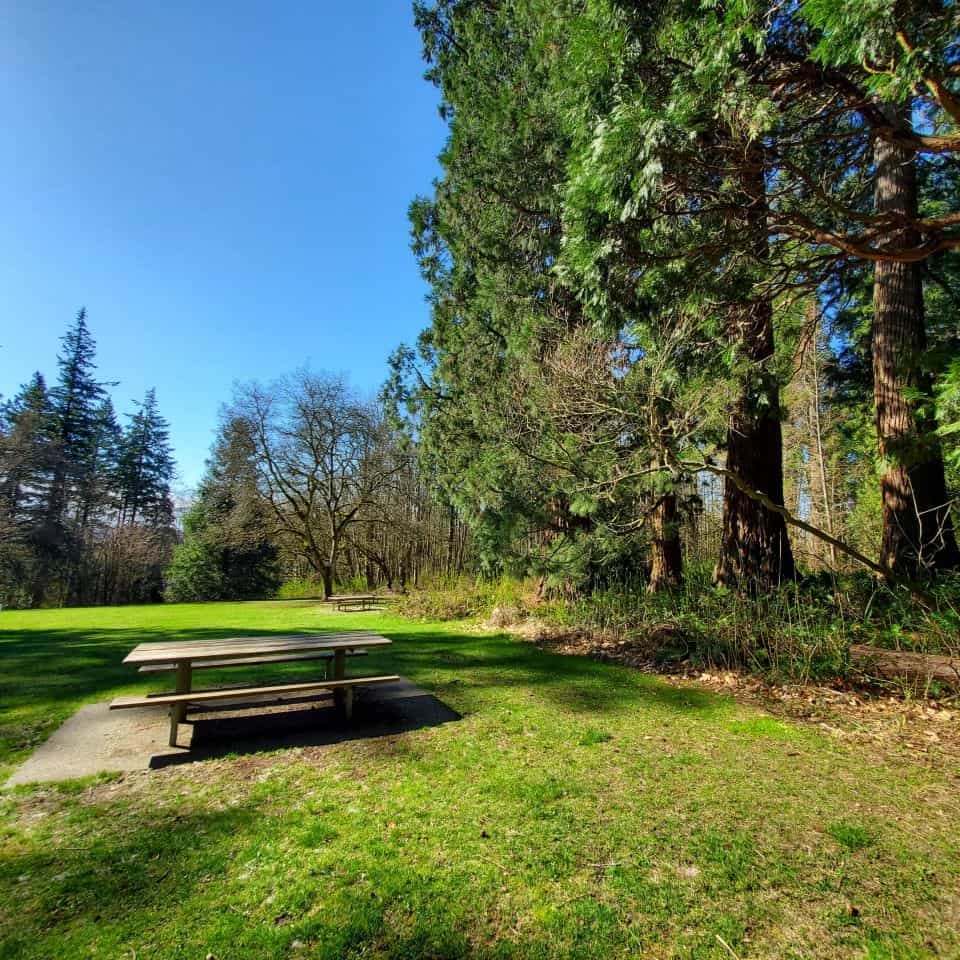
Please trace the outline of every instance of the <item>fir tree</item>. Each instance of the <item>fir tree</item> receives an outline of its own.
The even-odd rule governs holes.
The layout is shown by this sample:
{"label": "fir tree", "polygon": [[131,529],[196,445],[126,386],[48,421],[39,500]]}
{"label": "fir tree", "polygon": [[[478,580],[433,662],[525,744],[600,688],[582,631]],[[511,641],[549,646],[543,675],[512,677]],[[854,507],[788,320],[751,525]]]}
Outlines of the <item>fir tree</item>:
{"label": "fir tree", "polygon": [[0,589],[7,603],[37,604],[45,591],[42,574],[49,551],[43,537],[45,508],[51,479],[54,446],[51,435],[51,407],[44,378],[39,372],[0,410]]}
{"label": "fir tree", "polygon": [[84,307],[78,313],[75,321],[61,340],[64,348],[58,358],[58,379],[50,394],[52,433],[55,444],[55,460],[47,507],[47,523],[51,531],[60,530],[66,537],[67,507],[82,488],[88,487],[96,468],[98,410],[105,396],[104,386],[94,379],[96,346],[87,324],[87,315]]}
{"label": "fir tree", "polygon": [[155,390],[151,387],[133,414],[128,415],[130,421],[123,434],[118,461],[118,482],[120,497],[119,517],[121,525],[145,524],[149,526],[166,526],[173,522],[173,510],[170,489],[174,471],[174,463],[169,442],[169,428],[166,420],[160,415]]}
{"label": "fir tree", "polygon": [[177,601],[226,599],[255,599],[269,596],[278,585],[276,561],[277,551],[273,539],[274,524],[257,484],[255,446],[248,421],[231,416],[222,425],[195,502],[184,518],[184,541],[175,551],[173,560],[165,575],[167,599]]}

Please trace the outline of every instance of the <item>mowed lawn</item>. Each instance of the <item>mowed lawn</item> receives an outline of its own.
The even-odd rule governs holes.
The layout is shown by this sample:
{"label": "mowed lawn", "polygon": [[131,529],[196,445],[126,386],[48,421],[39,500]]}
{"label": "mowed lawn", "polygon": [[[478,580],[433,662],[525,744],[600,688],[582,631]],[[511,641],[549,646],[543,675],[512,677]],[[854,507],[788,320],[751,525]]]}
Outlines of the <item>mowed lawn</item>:
{"label": "mowed lawn", "polygon": [[161,677],[142,683],[119,660],[139,640],[358,628],[379,629],[396,643],[363,667],[403,673],[463,715],[460,721],[387,738],[242,755],[65,785],[21,788],[0,794],[0,958],[380,958],[853,957],[960,957],[960,780],[956,771],[877,754],[868,755],[814,727],[792,725],[706,691],[676,688],[628,669],[546,653],[506,635],[481,634],[456,625],[419,625],[383,614],[328,615],[311,603],[251,603],[0,613],[0,759],[5,774],[80,704],[169,683]]}

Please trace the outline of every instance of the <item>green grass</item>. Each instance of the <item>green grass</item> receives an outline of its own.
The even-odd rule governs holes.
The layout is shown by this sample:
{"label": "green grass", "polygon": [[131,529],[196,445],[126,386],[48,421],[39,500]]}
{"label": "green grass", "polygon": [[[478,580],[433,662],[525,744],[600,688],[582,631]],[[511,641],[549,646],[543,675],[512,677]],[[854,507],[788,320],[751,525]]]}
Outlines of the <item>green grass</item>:
{"label": "green grass", "polygon": [[406,958],[895,958],[960,956],[956,906],[960,893],[958,774],[858,749],[814,729],[786,723],[707,691],[673,687],[628,669],[545,653],[504,635],[482,635],[454,625],[415,624],[381,614],[329,615],[310,603],[259,603],[0,613],[0,760],[7,770],[82,703],[166,685],[168,677],[142,682],[118,661],[139,640],[364,627],[380,630],[396,642],[376,663],[429,689],[463,716],[457,722],[382,739],[230,757],[121,777],[99,777],[62,786],[21,788],[0,795],[0,958]]}

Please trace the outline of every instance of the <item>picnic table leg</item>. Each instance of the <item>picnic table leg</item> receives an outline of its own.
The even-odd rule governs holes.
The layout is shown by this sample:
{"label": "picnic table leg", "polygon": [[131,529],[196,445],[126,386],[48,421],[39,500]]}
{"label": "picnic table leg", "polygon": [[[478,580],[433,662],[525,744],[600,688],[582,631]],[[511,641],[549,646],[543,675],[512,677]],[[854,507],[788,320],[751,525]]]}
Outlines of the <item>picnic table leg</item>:
{"label": "picnic table leg", "polygon": [[[336,650],[334,653],[333,668],[333,680],[341,680],[345,678],[345,667],[346,655],[344,650]],[[334,689],[334,704],[339,709],[345,709],[346,703],[343,688]]]}
{"label": "picnic table leg", "polygon": [[[177,746],[178,725],[184,721],[186,714],[186,703],[178,703],[172,705],[170,709],[170,727],[169,746]],[[178,661],[176,667],[176,693],[186,693],[191,690],[192,672],[190,661]]]}

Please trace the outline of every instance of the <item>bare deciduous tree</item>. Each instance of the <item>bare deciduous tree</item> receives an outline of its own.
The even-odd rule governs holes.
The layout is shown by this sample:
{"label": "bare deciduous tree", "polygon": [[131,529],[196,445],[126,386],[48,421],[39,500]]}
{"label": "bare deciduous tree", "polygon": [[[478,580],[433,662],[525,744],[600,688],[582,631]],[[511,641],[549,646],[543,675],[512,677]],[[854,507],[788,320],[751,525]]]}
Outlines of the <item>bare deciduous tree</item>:
{"label": "bare deciduous tree", "polygon": [[248,421],[254,442],[260,487],[271,508],[279,532],[293,539],[316,574],[322,579],[325,597],[333,593],[339,555],[351,527],[377,513],[383,490],[393,484],[401,465],[397,458],[388,454],[389,434],[377,406],[357,398],[342,378],[303,370],[268,385],[251,383],[237,387],[230,415]]}

